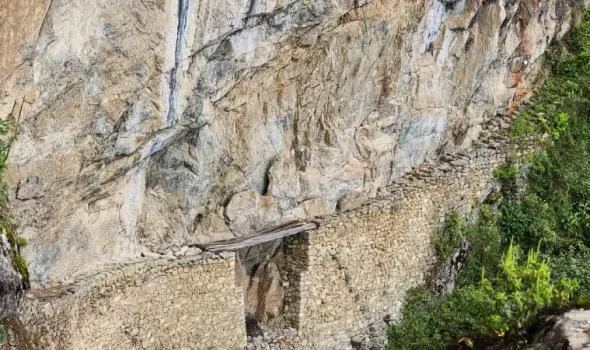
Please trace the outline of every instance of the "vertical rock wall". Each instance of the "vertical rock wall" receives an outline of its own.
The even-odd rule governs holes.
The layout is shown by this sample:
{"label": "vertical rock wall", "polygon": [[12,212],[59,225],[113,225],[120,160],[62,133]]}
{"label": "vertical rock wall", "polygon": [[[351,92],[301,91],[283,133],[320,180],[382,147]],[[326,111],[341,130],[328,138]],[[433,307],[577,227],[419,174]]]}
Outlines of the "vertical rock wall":
{"label": "vertical rock wall", "polygon": [[11,206],[30,245],[24,250],[35,286],[57,281],[77,272],[92,269],[105,262],[136,257],[144,250],[159,251],[241,235],[287,220],[334,213],[338,202],[351,195],[371,197],[411,169],[441,154],[471,147],[486,121],[516,104],[529,92],[531,75],[550,41],[563,35],[570,26],[577,0],[458,0],[449,5],[438,0],[95,0],[0,1],[0,117],[11,115],[18,121],[18,134],[9,156],[8,178],[12,185]]}
{"label": "vertical rock wall", "polygon": [[11,246],[2,232],[0,232],[0,321],[6,317],[17,311],[20,302],[24,294],[23,287],[23,277],[15,270],[10,252]]}

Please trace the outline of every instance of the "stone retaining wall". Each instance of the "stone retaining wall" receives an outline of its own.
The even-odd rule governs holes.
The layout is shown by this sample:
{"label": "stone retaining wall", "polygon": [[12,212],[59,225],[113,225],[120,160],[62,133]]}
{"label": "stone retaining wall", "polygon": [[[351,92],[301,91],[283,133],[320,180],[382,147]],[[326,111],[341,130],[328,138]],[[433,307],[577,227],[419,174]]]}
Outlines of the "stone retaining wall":
{"label": "stone retaining wall", "polygon": [[30,341],[38,349],[118,349],[243,349],[246,345],[242,288],[235,286],[235,259],[233,254],[226,254],[222,257],[206,253],[205,255],[174,259],[169,258],[149,259],[86,278],[74,285],[59,286],[38,291],[24,301],[20,315],[21,319],[28,329]]}
{"label": "stone retaining wall", "polygon": [[325,219],[319,229],[306,234],[291,243],[308,249],[304,271],[299,272],[300,298],[298,326],[299,336],[308,341],[301,348],[318,349],[349,349],[363,345],[381,347],[384,341],[387,323],[400,318],[401,307],[408,289],[423,284],[436,259],[432,241],[433,236],[451,209],[467,211],[488,195],[494,169],[504,161],[504,156],[497,150],[485,150],[456,161],[456,167],[441,170],[392,189],[392,199],[374,203],[361,209]]}

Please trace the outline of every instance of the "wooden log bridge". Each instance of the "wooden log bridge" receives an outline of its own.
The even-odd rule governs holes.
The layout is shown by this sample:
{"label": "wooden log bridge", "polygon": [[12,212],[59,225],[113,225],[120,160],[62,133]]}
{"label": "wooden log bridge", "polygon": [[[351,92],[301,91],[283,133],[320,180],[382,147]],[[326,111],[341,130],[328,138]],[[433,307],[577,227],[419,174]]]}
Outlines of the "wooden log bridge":
{"label": "wooden log bridge", "polygon": [[271,241],[314,229],[318,227],[317,223],[309,222],[291,221],[276,227],[269,228],[252,234],[227,240],[214,242],[205,244],[200,244],[198,247],[206,251],[213,252],[232,251]]}

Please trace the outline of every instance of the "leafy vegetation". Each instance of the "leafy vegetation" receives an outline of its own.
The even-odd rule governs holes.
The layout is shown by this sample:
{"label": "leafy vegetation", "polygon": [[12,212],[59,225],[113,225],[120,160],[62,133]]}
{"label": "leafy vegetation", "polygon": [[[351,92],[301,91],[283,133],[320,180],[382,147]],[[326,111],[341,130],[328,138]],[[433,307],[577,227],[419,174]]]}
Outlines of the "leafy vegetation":
{"label": "leafy vegetation", "polygon": [[541,260],[539,256],[539,250],[530,250],[526,260],[523,264],[519,264],[517,257],[517,247],[511,242],[500,264],[500,272],[492,281],[485,277],[485,270],[482,271],[482,280],[480,284],[480,289],[485,295],[486,306],[484,309],[488,314],[483,321],[488,331],[503,337],[508,332],[516,332],[527,326],[542,309],[552,304],[563,305],[569,303],[578,287],[578,282],[563,278],[557,283],[552,283],[550,271],[547,261]]}
{"label": "leafy vegetation", "polygon": [[465,268],[460,275],[458,286],[452,293],[440,297],[423,286],[409,292],[403,315],[403,322],[389,330],[389,349],[415,350],[422,349],[442,349],[451,341],[458,340],[471,347],[475,339],[486,341],[505,341],[510,342],[517,338],[521,330],[531,325],[538,313],[548,306],[568,305],[578,288],[577,281],[563,278],[558,281],[552,280],[548,262],[540,257],[539,249],[529,251],[527,259],[520,263],[521,251],[520,247],[511,243],[504,254],[501,253],[501,233],[498,229],[496,218],[488,207],[484,205],[476,222],[472,224],[462,222],[459,226],[464,228],[464,234],[474,244]]}
{"label": "leafy vegetation", "polygon": [[[513,141],[513,158],[508,165],[495,171],[494,175],[504,185],[502,195],[496,196],[494,202],[501,200],[496,210],[484,205],[473,223],[460,222],[458,217],[451,215],[448,227],[435,241],[437,252],[442,259],[451,251],[461,235],[465,237],[473,244],[464,268],[459,274],[456,289],[448,295],[437,296],[425,288],[418,288],[409,293],[403,313],[403,321],[389,330],[389,349],[441,349],[452,343],[469,347],[488,342],[504,342],[504,347],[522,345],[524,331],[541,314],[552,308],[568,308],[571,304],[590,306],[590,15],[586,14],[582,22],[567,38],[550,50],[546,60],[550,74],[534,99],[523,108],[514,124],[510,134]],[[522,160],[516,156],[533,140],[544,147],[530,157],[525,187],[518,189],[516,185],[520,170],[516,164]]]}
{"label": "leafy vegetation", "polygon": [[590,83],[590,20],[588,13],[582,22],[562,44],[553,48],[548,58],[552,74],[534,102],[528,106],[520,119],[552,135],[553,142],[533,156],[528,176],[527,189],[520,198],[510,198],[502,204],[499,226],[505,237],[514,237],[516,243],[527,249],[533,249],[539,240],[543,241],[544,257],[549,259],[549,265],[556,279],[564,277],[579,280],[581,294],[590,296]]}
{"label": "leafy vegetation", "polygon": [[0,345],[3,344],[7,341],[8,337],[8,335],[4,327],[0,323]]}
{"label": "leafy vegetation", "polygon": [[[23,284],[23,288],[29,288],[29,276],[27,264],[25,260],[20,254],[20,250],[27,244],[26,240],[18,236],[16,232],[18,227],[12,218],[8,206],[8,186],[3,177],[6,166],[6,161],[8,157],[9,147],[12,140],[11,135],[15,135],[14,130],[15,124],[13,119],[10,115],[7,119],[0,119],[0,238],[5,237],[10,247],[9,252],[13,267],[22,276]],[[3,326],[0,322],[0,345],[5,343],[8,338],[8,334]]]}
{"label": "leafy vegetation", "polygon": [[481,290],[473,286],[467,287],[458,289],[444,298],[439,298],[424,287],[418,288],[410,291],[407,297],[404,313],[404,321],[399,326],[391,327],[388,334],[389,342],[389,349],[412,350],[416,349],[433,350],[444,348],[445,343],[459,335],[484,332],[481,315],[485,313],[485,309],[479,309],[486,303],[482,300],[486,297]]}
{"label": "leafy vegetation", "polygon": [[27,244],[26,240],[18,236],[16,232],[18,227],[12,218],[8,206],[8,186],[3,177],[6,166],[6,161],[8,156],[9,148],[12,138],[10,135],[14,135],[15,121],[11,116],[5,119],[0,119],[0,236],[4,236],[9,241],[11,260],[14,268],[23,278],[23,288],[29,288],[29,275],[26,261],[20,254],[20,250]]}
{"label": "leafy vegetation", "polygon": [[459,216],[457,212],[454,211],[449,214],[447,218],[445,227],[441,233],[435,236],[434,241],[435,248],[438,256],[448,256],[455,247],[456,247],[460,240],[465,234],[466,226]]}
{"label": "leafy vegetation", "polygon": [[518,174],[518,169],[512,164],[510,164],[503,167],[498,168],[494,170],[494,176],[504,183],[510,183],[516,181]]}

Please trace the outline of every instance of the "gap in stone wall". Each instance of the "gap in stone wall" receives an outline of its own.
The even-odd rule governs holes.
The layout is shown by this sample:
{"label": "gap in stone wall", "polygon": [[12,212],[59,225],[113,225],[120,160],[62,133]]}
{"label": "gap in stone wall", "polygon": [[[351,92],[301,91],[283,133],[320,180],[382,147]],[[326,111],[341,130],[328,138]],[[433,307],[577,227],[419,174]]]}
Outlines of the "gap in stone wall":
{"label": "gap in stone wall", "polygon": [[237,253],[236,276],[237,284],[243,288],[246,324],[248,335],[257,336],[262,334],[261,326],[266,327],[283,327],[280,321],[283,310],[285,291],[280,268],[284,263],[283,239],[277,240],[241,249]]}
{"label": "gap in stone wall", "polygon": [[291,350],[300,348],[306,342],[301,340],[299,332],[299,326],[301,322],[302,277],[309,269],[309,233],[305,232],[299,234],[243,249],[237,252],[236,277],[238,285],[243,288],[246,328],[248,339],[247,349],[261,349],[278,348]]}
{"label": "gap in stone wall", "polygon": [[301,296],[301,277],[307,268],[308,253],[307,232],[296,235],[242,249],[237,252],[236,276],[237,284],[243,288],[246,326],[247,333],[253,349],[258,349],[263,342],[274,340],[286,344],[289,349],[299,341],[298,336]]}

